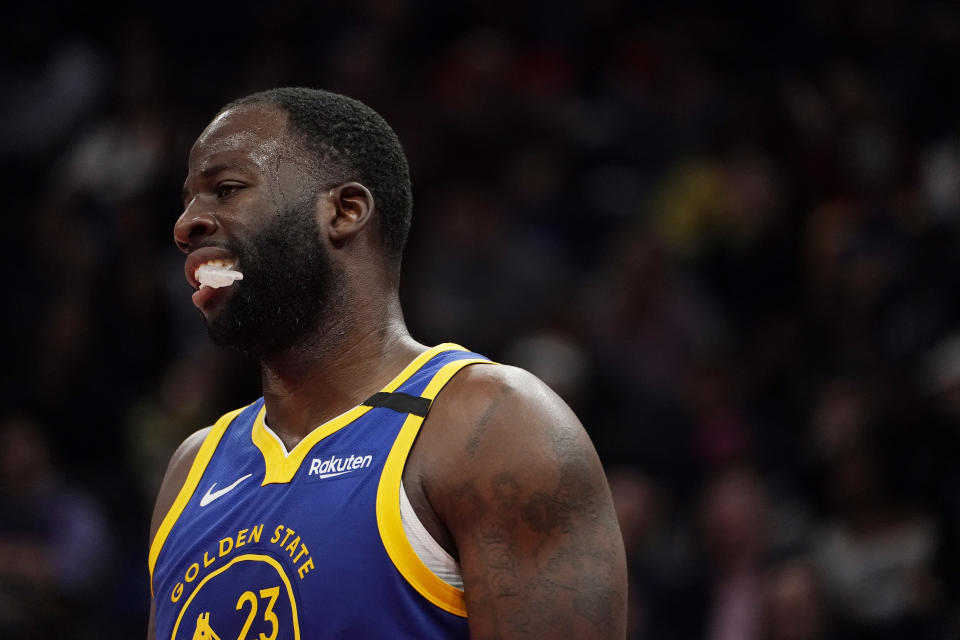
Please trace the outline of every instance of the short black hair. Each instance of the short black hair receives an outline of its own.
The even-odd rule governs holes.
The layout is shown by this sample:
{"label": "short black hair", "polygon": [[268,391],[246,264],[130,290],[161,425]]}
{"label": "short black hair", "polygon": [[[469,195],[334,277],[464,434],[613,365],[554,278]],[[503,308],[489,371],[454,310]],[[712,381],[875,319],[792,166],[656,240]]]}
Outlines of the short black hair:
{"label": "short black hair", "polygon": [[399,262],[409,232],[412,215],[412,191],[408,163],[397,135],[382,117],[367,105],[353,98],[323,90],[301,87],[282,87],[258,92],[236,100],[224,106],[220,112],[240,106],[264,104],[280,108],[288,114],[288,130],[301,140],[317,164],[317,168],[340,183],[355,180],[365,185],[373,194],[379,218],[382,242],[389,258]]}

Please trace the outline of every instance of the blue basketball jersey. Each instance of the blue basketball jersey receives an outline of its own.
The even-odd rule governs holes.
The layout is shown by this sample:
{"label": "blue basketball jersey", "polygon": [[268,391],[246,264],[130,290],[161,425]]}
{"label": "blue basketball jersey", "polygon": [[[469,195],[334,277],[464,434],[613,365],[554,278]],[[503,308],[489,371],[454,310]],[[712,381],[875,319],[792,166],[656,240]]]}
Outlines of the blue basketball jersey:
{"label": "blue basketball jersey", "polygon": [[463,592],[440,579],[423,564],[405,536],[400,517],[400,483],[404,464],[431,403],[449,379],[465,365],[489,361],[456,345],[442,344],[421,354],[381,391],[362,404],[316,428],[289,453],[265,425],[263,398],[218,420],[202,444],[182,488],[160,526],[150,550],[149,565],[156,610],[156,640],[308,640],[334,638],[468,638]]}

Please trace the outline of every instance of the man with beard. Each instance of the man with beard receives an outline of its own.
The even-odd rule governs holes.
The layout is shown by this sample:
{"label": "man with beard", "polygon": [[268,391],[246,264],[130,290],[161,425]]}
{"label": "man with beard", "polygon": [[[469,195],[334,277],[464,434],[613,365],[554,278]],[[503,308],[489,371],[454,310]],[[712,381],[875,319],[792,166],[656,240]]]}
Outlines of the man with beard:
{"label": "man with beard", "polygon": [[154,510],[149,558],[152,595],[149,638],[313,639],[318,638],[622,638],[625,630],[626,573],[623,547],[604,474],[586,433],[567,406],[534,376],[447,343],[429,348],[414,341],[405,329],[398,297],[400,257],[410,223],[411,195],[407,163],[395,134],[375,112],[355,100],[323,91],[287,88],[258,93],[227,105],[204,130],[191,150],[183,193],[184,211],[174,228],[175,243],[187,254],[185,270],[212,340],[255,356],[261,364],[263,397],[188,438],[173,455]]}

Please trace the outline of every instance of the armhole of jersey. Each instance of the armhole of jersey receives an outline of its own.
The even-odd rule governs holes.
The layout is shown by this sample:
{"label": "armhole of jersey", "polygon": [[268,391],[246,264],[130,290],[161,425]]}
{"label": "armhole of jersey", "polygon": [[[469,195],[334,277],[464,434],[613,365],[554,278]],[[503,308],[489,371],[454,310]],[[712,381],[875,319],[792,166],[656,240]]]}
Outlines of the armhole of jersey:
{"label": "armhole of jersey", "polygon": [[167,537],[195,491],[206,468],[227,428],[236,416],[248,407],[244,407],[221,416],[213,426],[198,450],[184,483],[170,508],[164,517],[151,544],[148,560],[151,592],[153,598],[153,579],[154,571],[158,557]]}
{"label": "armhole of jersey", "polygon": [[462,589],[463,585],[462,574],[458,563],[455,558],[444,549],[429,532],[423,524],[411,503],[401,479],[400,494],[400,503],[401,521],[406,537],[422,562],[436,575],[452,586]]}
{"label": "armhole of jersey", "polygon": [[[386,461],[377,492],[376,513],[380,536],[389,557],[399,572],[410,585],[427,600],[444,610],[460,617],[467,617],[463,591],[447,583],[429,569],[419,557],[407,538],[401,521],[400,502],[400,485],[406,460],[425,417],[409,414],[404,422]],[[492,363],[487,359],[471,358],[451,362],[443,366],[430,381],[421,396],[433,400],[451,377],[467,365],[479,363]]]}

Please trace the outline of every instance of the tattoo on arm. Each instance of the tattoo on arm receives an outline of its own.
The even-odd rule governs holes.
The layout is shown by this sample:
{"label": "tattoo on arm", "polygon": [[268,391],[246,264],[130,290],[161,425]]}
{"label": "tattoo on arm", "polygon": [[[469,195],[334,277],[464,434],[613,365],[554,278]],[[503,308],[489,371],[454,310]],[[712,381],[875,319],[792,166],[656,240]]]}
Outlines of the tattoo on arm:
{"label": "tattoo on arm", "polygon": [[497,396],[490,404],[483,413],[468,440],[466,447],[467,456],[474,457],[480,442],[480,438],[486,430],[489,424],[491,419],[499,407],[503,399],[503,396]]}
{"label": "tattoo on arm", "polygon": [[[622,590],[622,555],[619,531],[599,470],[583,456],[583,434],[559,427],[552,434],[552,450],[560,477],[551,491],[525,491],[516,472],[502,471],[487,480],[488,487],[464,482],[452,495],[453,516],[466,524],[465,530],[472,532],[473,555],[465,561],[474,564],[468,569],[475,579],[468,590],[468,607],[473,603],[493,612],[489,637],[520,636],[540,637],[548,630],[557,637],[575,636],[577,628],[589,627],[600,635],[616,632],[627,595]],[[467,443],[468,453],[476,453],[475,433]]]}

